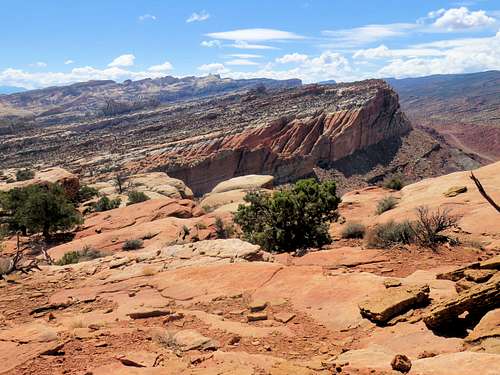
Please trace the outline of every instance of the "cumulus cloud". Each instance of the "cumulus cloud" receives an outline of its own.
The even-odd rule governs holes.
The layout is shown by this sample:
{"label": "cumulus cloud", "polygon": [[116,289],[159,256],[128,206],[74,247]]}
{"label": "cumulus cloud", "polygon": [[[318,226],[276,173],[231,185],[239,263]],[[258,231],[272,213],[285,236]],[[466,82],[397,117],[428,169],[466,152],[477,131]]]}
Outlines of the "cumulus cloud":
{"label": "cumulus cloud", "polygon": [[143,22],[146,21],[150,20],[153,21],[157,20],[157,17],[154,15],[149,14],[145,14],[138,17],[139,21]]}
{"label": "cumulus cloud", "polygon": [[133,66],[134,64],[135,56],[132,54],[125,54],[120,56],[119,56],[112,61],[112,62],[108,64],[108,67],[124,67]]}
{"label": "cumulus cloud", "polygon": [[302,39],[305,38],[292,32],[284,31],[275,29],[259,28],[251,28],[247,29],[241,29],[230,31],[209,33],[205,35],[215,39],[238,41],[256,42],[278,40],[293,40]]}
{"label": "cumulus cloud", "polygon": [[456,30],[485,27],[493,25],[496,20],[492,17],[488,16],[484,10],[470,11],[467,7],[463,6],[459,8],[451,8],[447,10],[442,9],[428,13],[428,18],[435,19],[433,26],[451,31]]}
{"label": "cumulus cloud", "polygon": [[74,64],[74,61],[70,59],[68,59],[64,61],[64,64],[67,65]]}
{"label": "cumulus cloud", "polygon": [[221,42],[218,40],[211,40],[207,41],[203,41],[201,42],[201,46],[209,48],[221,47]]}
{"label": "cumulus cloud", "polygon": [[438,41],[415,46],[418,47],[426,47],[441,48],[442,55],[438,57],[421,58],[400,58],[392,61],[378,71],[378,75],[384,77],[395,77],[399,78],[437,74],[451,74],[500,69],[500,30],[494,37],[458,39],[451,41]]}
{"label": "cumulus cloud", "polygon": [[219,74],[228,73],[230,70],[226,68],[224,64],[220,63],[211,63],[207,64],[204,64],[198,67],[198,70],[205,73],[215,74]]}
{"label": "cumulus cloud", "polygon": [[195,12],[190,15],[186,20],[187,23],[197,22],[201,22],[206,20],[210,18],[210,14],[204,10],[200,12],[199,13]]}
{"label": "cumulus cloud", "polygon": [[148,68],[148,71],[153,72],[158,72],[162,73],[167,72],[173,69],[173,67],[171,63],[167,61],[166,60],[163,64],[155,65],[152,66]]}
{"label": "cumulus cloud", "polygon": [[281,64],[294,63],[302,63],[308,60],[308,55],[296,53],[291,53],[293,54],[287,54],[281,57],[276,59],[275,61]]}

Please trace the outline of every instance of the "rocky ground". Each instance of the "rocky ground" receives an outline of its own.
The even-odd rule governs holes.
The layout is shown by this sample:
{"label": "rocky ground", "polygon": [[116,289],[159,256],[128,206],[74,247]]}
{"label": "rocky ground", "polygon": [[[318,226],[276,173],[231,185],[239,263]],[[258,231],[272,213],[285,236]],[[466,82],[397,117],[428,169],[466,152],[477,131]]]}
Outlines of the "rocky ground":
{"label": "rocky ground", "polygon": [[[398,192],[376,187],[361,189],[344,195],[339,211],[343,220],[332,225],[331,233],[338,240],[324,249],[316,249],[301,257],[284,254],[271,254],[238,239],[208,240],[213,232],[212,222],[217,215],[230,215],[246,190],[257,186],[271,188],[272,176],[249,176],[220,183],[198,203],[182,196],[189,196],[189,189],[164,175],[139,175],[145,192],[164,191],[166,195],[138,204],[88,216],[72,242],[52,247],[48,253],[57,260],[66,252],[87,245],[106,250],[109,256],[68,266],[44,265],[28,274],[10,274],[0,284],[0,374],[309,374],[450,374],[495,374],[500,356],[498,294],[500,289],[499,278],[500,231],[498,214],[479,194],[464,171],[406,186]],[[341,240],[339,235],[344,225],[359,221],[369,226],[392,219],[412,218],[415,207],[424,201],[431,209],[448,207],[461,218],[451,235],[460,239],[460,245],[425,250],[412,245],[386,249],[371,249],[361,240]],[[500,200],[499,167],[497,163],[474,171],[494,200]],[[397,198],[397,207],[380,215],[374,213],[377,200],[390,194]],[[122,252],[123,241],[137,236],[145,237],[143,249]],[[185,225],[197,230],[197,242],[191,237],[180,240],[178,231]],[[104,184],[99,186],[105,194],[109,186]],[[47,173],[55,178],[63,173]],[[174,184],[177,190],[165,188]]]}

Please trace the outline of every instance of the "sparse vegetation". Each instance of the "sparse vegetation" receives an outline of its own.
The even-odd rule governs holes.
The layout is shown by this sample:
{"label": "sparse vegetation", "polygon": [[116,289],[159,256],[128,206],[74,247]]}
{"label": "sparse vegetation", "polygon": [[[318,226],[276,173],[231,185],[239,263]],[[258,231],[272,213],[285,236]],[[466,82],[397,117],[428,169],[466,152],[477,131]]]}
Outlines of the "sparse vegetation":
{"label": "sparse vegetation", "polygon": [[21,169],[16,171],[16,180],[19,181],[24,181],[29,180],[34,178],[35,174],[35,172],[31,170],[26,168],[27,169]]}
{"label": "sparse vegetation", "polygon": [[199,230],[207,229],[207,225],[202,222],[199,222],[195,224],[195,227]]}
{"label": "sparse vegetation", "polygon": [[102,212],[117,208],[119,207],[121,203],[121,199],[119,198],[110,199],[106,196],[102,196],[93,206],[93,211],[98,212]]}
{"label": "sparse vegetation", "polygon": [[235,230],[233,225],[226,225],[222,219],[220,217],[216,217],[215,222],[214,224],[215,228],[216,237],[219,239],[225,239],[229,238],[234,235]]}
{"label": "sparse vegetation", "polygon": [[399,176],[393,176],[389,178],[388,177],[385,181],[384,179],[383,185],[385,188],[394,190],[398,190],[398,191],[402,189],[404,185],[402,178]]}
{"label": "sparse vegetation", "polygon": [[417,208],[417,220],[413,225],[416,242],[422,246],[434,248],[438,244],[447,240],[449,238],[441,234],[444,231],[455,226],[458,220],[456,216],[451,215],[449,209],[438,209],[431,213],[428,208],[429,207],[421,206]]}
{"label": "sparse vegetation", "polygon": [[363,224],[359,223],[347,223],[343,229],[341,234],[342,238],[347,239],[359,239],[364,237],[366,230],[365,226]]}
{"label": "sparse vegetation", "polygon": [[381,248],[385,248],[400,244],[410,244],[414,239],[414,230],[410,221],[405,221],[398,223],[392,220],[382,224],[378,224],[367,233],[366,239],[368,247]]}
{"label": "sparse vegetation", "polygon": [[125,241],[122,247],[123,250],[126,251],[136,250],[142,248],[143,246],[143,241],[140,239],[131,239],[133,240],[129,240]]}
{"label": "sparse vegetation", "polygon": [[54,184],[49,184],[45,186],[34,185],[23,188],[17,188],[1,194],[0,199],[0,205],[7,215],[7,223],[11,231],[20,231],[26,235],[28,231],[32,234],[42,232],[47,240],[51,233],[61,230],[67,230],[83,222],[81,216],[66,196],[64,190],[61,186]]}
{"label": "sparse vegetation", "polygon": [[99,258],[103,256],[101,252],[89,246],[85,246],[82,250],[76,251],[71,251],[64,254],[60,260],[55,263],[61,266],[71,264],[75,264],[80,262],[87,261]]}
{"label": "sparse vegetation", "polygon": [[82,203],[87,201],[95,197],[99,194],[98,190],[94,188],[87,185],[82,185],[79,190],[76,199],[77,202]]}
{"label": "sparse vegetation", "polygon": [[289,188],[276,192],[272,195],[259,191],[249,192],[244,199],[249,205],[240,205],[235,216],[235,221],[241,228],[245,240],[259,245],[268,250],[278,252],[289,252],[310,247],[318,247],[331,242],[327,223],[337,218],[336,210],[340,200],[336,195],[336,186],[334,182],[330,181],[319,183],[312,179],[306,179],[297,182]]}
{"label": "sparse vegetation", "polygon": [[150,199],[145,193],[138,191],[132,190],[134,191],[130,191],[128,195],[128,199],[127,206],[130,205],[143,202],[148,200]]}
{"label": "sparse vegetation", "polygon": [[379,215],[385,212],[394,208],[397,204],[397,199],[392,196],[387,196],[378,201],[376,210],[376,214]]}

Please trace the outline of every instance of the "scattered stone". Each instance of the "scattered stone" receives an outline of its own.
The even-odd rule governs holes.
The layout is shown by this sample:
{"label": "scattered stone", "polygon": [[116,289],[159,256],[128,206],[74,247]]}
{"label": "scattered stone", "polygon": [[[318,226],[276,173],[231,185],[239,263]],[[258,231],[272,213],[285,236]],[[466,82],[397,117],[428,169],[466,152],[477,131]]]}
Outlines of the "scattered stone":
{"label": "scattered stone", "polygon": [[126,314],[132,319],[143,319],[147,318],[163,316],[171,314],[171,310],[166,310],[154,308],[145,308],[141,309],[137,309],[139,310]]}
{"label": "scattered stone", "polygon": [[175,312],[171,314],[168,317],[163,320],[163,323],[167,323],[176,321],[184,318],[184,314],[180,312]]}
{"label": "scattered stone", "polygon": [[263,310],[267,307],[268,303],[266,301],[262,301],[256,300],[257,301],[252,301],[249,305],[249,310],[254,313],[254,312],[258,312]]}
{"label": "scattered stone", "polygon": [[108,343],[104,341],[99,341],[101,342],[97,342],[93,345],[96,347],[107,347],[108,345]]}
{"label": "scattered stone", "polygon": [[277,321],[285,324],[292,320],[296,315],[297,314],[292,313],[282,312],[283,313],[278,313],[274,315],[274,319]]}
{"label": "scattered stone", "polygon": [[481,283],[486,281],[490,279],[497,271],[493,269],[482,269],[476,270],[470,269],[472,270],[466,270],[464,273],[466,279],[477,283]]}
{"label": "scattered stone", "polygon": [[391,363],[391,367],[396,371],[398,371],[402,373],[408,373],[410,370],[412,365],[411,361],[407,356],[399,354],[397,354],[393,359]]}
{"label": "scattered stone", "polygon": [[267,320],[267,313],[263,312],[258,312],[256,313],[251,313],[247,315],[247,321],[249,322],[258,321]]}
{"label": "scattered stone", "polygon": [[465,186],[455,186],[451,187],[445,192],[442,194],[446,197],[454,197],[460,194],[467,192],[467,187]]}
{"label": "scattered stone", "polygon": [[176,333],[173,337],[174,342],[181,350],[186,351],[196,349],[213,350],[218,348],[218,344],[213,340],[201,334],[195,330],[183,330]]}
{"label": "scattered stone", "polygon": [[384,282],[383,283],[386,288],[389,288],[398,287],[402,285],[401,281],[397,279],[391,278],[384,280]]}
{"label": "scattered stone", "polygon": [[467,290],[476,285],[474,282],[469,281],[464,278],[459,280],[455,283],[455,288],[457,292],[458,293],[462,293],[462,292]]}
{"label": "scattered stone", "polygon": [[128,353],[124,355],[118,356],[115,358],[118,360],[124,365],[130,367],[137,367],[141,368],[148,367],[154,367],[156,364],[159,356],[155,353],[142,351],[140,352],[134,352]]}
{"label": "scattered stone", "polygon": [[421,306],[428,302],[430,290],[428,285],[422,285],[418,286],[413,286],[392,288],[383,292],[376,294],[365,301],[359,304],[360,313],[364,317],[378,324],[384,324],[394,317],[407,311],[411,308]]}
{"label": "scattered stone", "polygon": [[241,336],[237,335],[233,335],[230,339],[229,338],[228,345],[233,345],[238,344],[241,340]]}

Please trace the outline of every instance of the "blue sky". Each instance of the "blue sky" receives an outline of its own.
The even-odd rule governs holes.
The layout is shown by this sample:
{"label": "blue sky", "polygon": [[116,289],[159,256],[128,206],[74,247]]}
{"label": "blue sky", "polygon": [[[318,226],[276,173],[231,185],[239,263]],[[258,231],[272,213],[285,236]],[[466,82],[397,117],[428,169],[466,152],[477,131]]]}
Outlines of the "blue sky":
{"label": "blue sky", "polygon": [[391,0],[302,0],[232,1],[102,0],[71,1],[67,0],[1,0],[0,7],[0,85],[8,85],[35,88],[94,79],[140,79],[148,77],[218,74],[235,78],[267,77],[272,78],[299,78],[307,82],[326,80],[350,81],[374,77],[403,77],[500,69],[500,0],[453,1]]}

